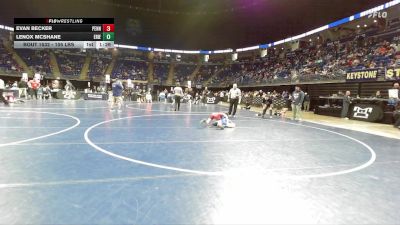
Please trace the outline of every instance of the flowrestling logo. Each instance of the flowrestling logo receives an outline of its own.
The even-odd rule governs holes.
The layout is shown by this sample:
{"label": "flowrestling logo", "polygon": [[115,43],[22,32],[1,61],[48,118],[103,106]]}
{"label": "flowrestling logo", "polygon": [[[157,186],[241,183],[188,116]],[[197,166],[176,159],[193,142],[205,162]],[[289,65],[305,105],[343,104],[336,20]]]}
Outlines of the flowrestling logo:
{"label": "flowrestling logo", "polygon": [[386,11],[380,12],[382,11],[376,11],[368,15],[368,18],[387,18],[388,14]]}

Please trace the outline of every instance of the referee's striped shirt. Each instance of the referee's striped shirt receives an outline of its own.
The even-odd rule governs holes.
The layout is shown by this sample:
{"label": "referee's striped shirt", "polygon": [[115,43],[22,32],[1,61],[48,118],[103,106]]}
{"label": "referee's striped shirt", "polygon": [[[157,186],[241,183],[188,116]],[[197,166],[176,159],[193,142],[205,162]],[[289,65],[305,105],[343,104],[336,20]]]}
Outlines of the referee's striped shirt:
{"label": "referee's striped shirt", "polygon": [[228,97],[231,99],[239,99],[237,98],[241,97],[241,90],[238,88],[235,89],[231,88],[228,94]]}

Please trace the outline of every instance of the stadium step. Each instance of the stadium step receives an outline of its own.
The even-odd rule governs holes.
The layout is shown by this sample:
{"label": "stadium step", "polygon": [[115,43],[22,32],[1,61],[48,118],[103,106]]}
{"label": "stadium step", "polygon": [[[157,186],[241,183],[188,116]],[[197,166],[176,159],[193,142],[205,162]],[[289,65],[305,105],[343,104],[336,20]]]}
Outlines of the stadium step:
{"label": "stadium step", "polygon": [[80,78],[82,80],[86,80],[90,79],[88,77],[88,73],[90,65],[91,60],[92,58],[90,53],[88,53],[85,58],[84,64],[81,71]]}
{"label": "stadium step", "polygon": [[225,66],[222,67],[216,72],[210,76],[210,78],[203,82],[204,86],[205,86],[209,85],[211,81],[213,78],[213,77],[217,76],[224,70]]}
{"label": "stadium step", "polygon": [[201,62],[199,62],[196,67],[194,71],[192,73],[189,78],[189,80],[193,81],[198,73],[201,67]]}
{"label": "stadium step", "polygon": [[168,71],[167,85],[173,85],[175,83],[174,80],[174,69],[176,64],[173,61],[170,65],[169,72]]}
{"label": "stadium step", "polygon": [[108,66],[105,72],[105,74],[107,74],[111,75],[117,60],[118,56],[118,51],[113,51],[112,54],[112,60]]}
{"label": "stadium step", "polygon": [[53,76],[53,78],[60,78],[61,76],[61,74],[60,69],[58,64],[57,59],[53,51],[50,51],[50,63]]}
{"label": "stadium step", "polygon": [[148,79],[147,79],[149,83],[152,83],[154,80],[154,62],[151,60],[150,59],[148,66]]}

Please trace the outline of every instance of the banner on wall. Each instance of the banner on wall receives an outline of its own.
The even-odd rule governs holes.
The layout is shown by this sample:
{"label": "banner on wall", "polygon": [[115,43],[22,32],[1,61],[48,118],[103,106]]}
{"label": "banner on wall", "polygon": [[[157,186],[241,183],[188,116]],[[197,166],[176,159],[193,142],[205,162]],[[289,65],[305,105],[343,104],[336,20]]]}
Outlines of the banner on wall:
{"label": "banner on wall", "polygon": [[26,73],[22,73],[22,80],[24,80],[24,81],[28,82],[28,74]]}
{"label": "banner on wall", "polygon": [[108,96],[107,94],[95,93],[84,93],[83,95],[83,99],[86,100],[108,100]]}
{"label": "banner on wall", "polygon": [[387,68],[385,74],[385,79],[388,80],[400,80],[400,67],[389,67],[391,68]]}
{"label": "banner on wall", "polygon": [[365,69],[367,70],[349,71],[346,74],[346,81],[373,81],[377,80],[378,76],[378,69]]}
{"label": "banner on wall", "polygon": [[371,122],[376,122],[381,121],[384,115],[383,112],[382,108],[377,105],[371,104],[356,104],[351,107],[350,116],[351,119],[359,120]]}
{"label": "banner on wall", "polygon": [[209,104],[218,104],[220,100],[221,99],[217,96],[215,96],[211,94],[210,94],[206,96],[206,103]]}
{"label": "banner on wall", "polygon": [[59,90],[56,95],[56,98],[59,99],[63,99],[76,100],[80,99],[81,95],[81,93],[77,91],[73,91]]}

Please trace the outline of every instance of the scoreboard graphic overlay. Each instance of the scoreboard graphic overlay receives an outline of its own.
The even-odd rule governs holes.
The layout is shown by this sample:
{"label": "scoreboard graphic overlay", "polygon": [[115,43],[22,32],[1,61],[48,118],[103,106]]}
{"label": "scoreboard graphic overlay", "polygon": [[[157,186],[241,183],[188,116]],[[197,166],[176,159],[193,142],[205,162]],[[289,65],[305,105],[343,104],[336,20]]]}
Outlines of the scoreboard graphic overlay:
{"label": "scoreboard graphic overlay", "polygon": [[76,48],[80,49],[89,48],[97,49],[102,48],[114,48],[114,29],[114,18],[14,18],[14,48],[64,48],[69,49]]}

